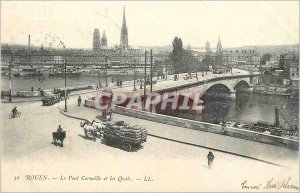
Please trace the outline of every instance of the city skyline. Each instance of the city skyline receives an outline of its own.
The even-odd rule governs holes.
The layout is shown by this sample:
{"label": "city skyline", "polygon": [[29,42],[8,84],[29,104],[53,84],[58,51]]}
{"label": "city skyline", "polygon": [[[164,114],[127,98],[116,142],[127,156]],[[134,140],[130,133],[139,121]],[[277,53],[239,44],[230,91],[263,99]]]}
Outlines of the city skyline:
{"label": "city skyline", "polygon": [[67,48],[76,48],[91,49],[93,42],[93,30],[98,27],[101,32],[105,29],[109,48],[120,44],[120,30],[122,23],[123,7],[126,6],[126,19],[128,30],[128,40],[131,46],[163,46],[170,45],[175,36],[181,37],[185,47],[189,44],[193,47],[205,47],[206,40],[210,42],[212,48],[216,46],[220,35],[224,47],[236,47],[250,45],[267,45],[298,44],[299,24],[298,8],[299,2],[206,2],[118,2],[75,2],[66,2],[1,2],[1,43],[18,44],[26,45],[29,33],[32,39],[32,45],[39,46],[43,44],[46,48],[50,40],[44,41],[45,34],[50,34],[54,37],[58,37],[66,44]]}

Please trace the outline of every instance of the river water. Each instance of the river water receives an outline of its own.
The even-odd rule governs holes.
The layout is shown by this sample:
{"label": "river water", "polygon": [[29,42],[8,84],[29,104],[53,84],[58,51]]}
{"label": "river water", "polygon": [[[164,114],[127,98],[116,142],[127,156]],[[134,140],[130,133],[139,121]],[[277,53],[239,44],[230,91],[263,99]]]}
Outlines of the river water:
{"label": "river water", "polygon": [[[240,121],[243,123],[256,123],[259,121],[269,122],[272,125],[275,121],[275,105],[279,108],[282,113],[288,118],[290,123],[299,127],[299,99],[291,96],[265,95],[250,93],[242,93],[237,92],[235,99],[226,98],[212,99],[205,99],[203,104],[204,108],[201,113],[175,112],[162,113],[167,114],[174,116],[195,120],[213,123],[216,121]],[[282,116],[280,116],[280,124],[286,127],[288,126]]]}
{"label": "river water", "polygon": [[[32,86],[34,90],[38,90],[41,86],[41,82],[42,84],[42,88],[44,89],[63,88],[65,83],[64,77],[52,77],[46,76],[45,79],[40,81],[38,77],[13,77],[12,80],[12,90],[15,91],[30,91]],[[95,85],[99,82],[99,77],[97,76],[89,76],[81,75],[83,76],[73,77],[67,77],[67,86],[70,87],[78,86],[91,85]],[[122,81],[133,80],[133,76],[125,75],[120,75],[116,76],[108,76],[108,83],[119,81]],[[1,90],[9,90],[9,77],[7,76],[1,76]],[[104,76],[101,76],[100,79],[102,85],[105,85],[105,81],[106,81]],[[137,76],[138,79],[141,76]]]}
{"label": "river water", "polygon": [[[275,114],[274,110],[275,104],[287,116],[292,124],[299,126],[299,99],[288,96],[284,96],[262,95],[258,94],[237,92],[235,99],[224,98],[214,99],[204,99],[204,110],[200,113],[177,112],[171,114],[166,112],[163,113],[169,115],[212,123],[217,120],[219,121],[226,120],[238,120],[247,123],[255,123],[258,121],[266,121],[273,124],[275,120]],[[13,77],[12,85],[13,91],[30,90],[33,86],[35,91],[40,88],[41,84],[38,77],[34,78]],[[71,87],[74,86],[79,86],[97,84],[99,76],[85,76],[83,75],[79,77],[67,77],[67,85]],[[58,77],[52,78],[47,76],[42,86],[45,89],[59,88],[64,87],[64,77]],[[108,76],[108,83],[120,80],[124,81],[133,79],[133,76]],[[9,90],[9,80],[7,76],[1,76],[1,90]],[[105,84],[105,77],[100,77],[102,84]],[[281,116],[281,125],[284,121]]]}

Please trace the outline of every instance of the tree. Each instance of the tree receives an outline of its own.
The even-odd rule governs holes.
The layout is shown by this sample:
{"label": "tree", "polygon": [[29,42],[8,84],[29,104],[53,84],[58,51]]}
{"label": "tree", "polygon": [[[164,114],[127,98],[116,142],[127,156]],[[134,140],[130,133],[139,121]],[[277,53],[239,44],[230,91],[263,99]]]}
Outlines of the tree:
{"label": "tree", "polygon": [[196,59],[193,55],[193,52],[190,50],[184,50],[183,53],[183,63],[182,68],[183,66],[182,72],[186,72],[191,73],[193,71],[197,70],[198,66],[198,63]]}
{"label": "tree", "polygon": [[171,54],[171,59],[173,63],[174,72],[177,73],[181,72],[182,70],[182,64],[183,50],[181,38],[175,37],[172,43],[173,47],[172,56]]}
{"label": "tree", "polygon": [[272,56],[271,54],[267,53],[265,54],[261,57],[261,64],[264,65],[267,63],[268,60],[269,62]]}
{"label": "tree", "polygon": [[172,43],[173,47],[173,49],[172,53],[170,57],[172,62],[172,65],[174,73],[177,73],[190,72],[197,67],[197,61],[193,54],[192,50],[184,50],[183,48],[183,44],[181,38],[175,37]]}
{"label": "tree", "polygon": [[211,64],[211,60],[209,55],[205,55],[204,59],[202,61],[202,69],[200,70],[205,70],[209,69],[209,67]]}

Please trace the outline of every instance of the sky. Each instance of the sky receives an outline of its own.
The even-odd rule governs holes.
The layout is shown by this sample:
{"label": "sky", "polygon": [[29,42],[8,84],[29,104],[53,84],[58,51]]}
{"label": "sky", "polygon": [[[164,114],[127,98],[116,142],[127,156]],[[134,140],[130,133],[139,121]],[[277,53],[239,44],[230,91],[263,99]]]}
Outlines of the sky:
{"label": "sky", "polygon": [[95,28],[99,28],[101,37],[104,29],[108,40],[108,46],[113,46],[120,43],[120,29],[122,22],[123,6],[126,6],[126,18],[128,30],[129,45],[133,47],[142,46],[163,46],[170,45],[175,36],[180,37],[186,47],[189,43],[193,47],[204,47],[206,41],[210,41],[211,47],[215,47],[220,36],[224,47],[234,47],[246,45],[274,45],[299,43],[299,1],[223,1],[189,1],[185,2],[179,1],[112,1],[108,2],[100,1],[17,1],[1,1],[1,43],[22,44],[27,45],[27,40],[29,33],[31,37],[31,43],[38,46],[42,45],[47,46],[60,46],[57,42],[61,40],[69,48],[92,48],[93,32]]}

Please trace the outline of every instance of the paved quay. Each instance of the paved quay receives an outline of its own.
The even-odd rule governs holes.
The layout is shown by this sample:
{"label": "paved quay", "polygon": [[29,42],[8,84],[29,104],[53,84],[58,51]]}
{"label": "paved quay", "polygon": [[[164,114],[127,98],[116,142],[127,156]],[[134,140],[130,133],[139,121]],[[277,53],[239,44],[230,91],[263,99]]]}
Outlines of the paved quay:
{"label": "paved quay", "polygon": [[[42,106],[41,102],[19,103],[17,108],[22,112],[22,116],[14,119],[8,119],[8,115],[14,104],[1,104],[1,117],[3,121],[1,125],[2,143],[2,155],[1,159],[2,171],[2,184],[13,184],[13,186],[2,187],[2,191],[21,191],[25,188],[34,191],[51,191],[51,187],[60,187],[61,191],[125,191],[152,191],[156,190],[151,181],[137,180],[149,176],[161,187],[161,191],[215,191],[219,190],[230,191],[243,191],[241,185],[246,179],[249,184],[267,184],[266,179],[280,180],[291,177],[291,183],[298,184],[298,166],[294,166],[294,161],[289,162],[293,169],[276,166],[230,154],[214,151],[216,158],[212,169],[208,169],[206,156],[209,150],[205,148],[201,148],[152,137],[148,138],[142,149],[136,152],[128,152],[102,144],[100,140],[94,141],[88,140],[83,137],[84,133],[79,124],[80,120],[69,118],[61,114],[59,109],[65,108],[63,102],[50,106]],[[58,178],[62,175],[83,176],[101,176],[130,177],[133,181],[129,183],[114,181],[109,182],[101,181],[71,181],[65,182],[57,180],[49,180],[46,187],[43,181],[31,181],[21,180],[16,183],[12,182],[15,175],[25,176],[31,174],[43,174]],[[81,106],[77,107],[77,96],[70,96],[68,103],[68,113],[72,114],[85,115],[90,119],[94,119],[100,112]],[[179,128],[172,129],[162,125],[143,121],[143,125],[148,129],[150,133],[164,129],[161,135],[168,135],[174,133],[178,136],[189,136],[194,135],[193,131],[181,132]],[[59,123],[67,133],[63,148],[53,146],[51,132],[56,130]],[[195,137],[201,139],[201,143],[205,141],[213,143],[224,143],[221,138],[214,138],[211,134],[203,133]],[[131,124],[140,123],[129,117],[124,117],[114,114],[113,120],[123,120]],[[82,95],[82,97],[88,97],[91,93]]]}
{"label": "paved quay", "polygon": [[[147,129],[150,134],[161,137],[202,146],[209,148],[218,149],[224,151],[235,153],[242,155],[285,166],[290,167],[292,162],[292,166],[297,165],[298,155],[299,157],[298,151],[272,145],[255,142],[251,141],[228,136],[220,135],[212,133],[189,129],[187,128],[174,126],[165,124],[127,116],[114,113],[113,118],[114,121],[124,121],[127,123],[132,125],[137,124],[143,125]],[[68,112],[64,113],[67,115],[92,121],[93,120],[98,120],[97,117],[101,117],[101,111],[95,109],[83,107],[83,108],[75,106],[68,109]],[[260,151],[253,151],[253,149],[260,149]],[[253,147],[250,150],[249,147]],[[238,146],[235,144],[239,144]]]}

